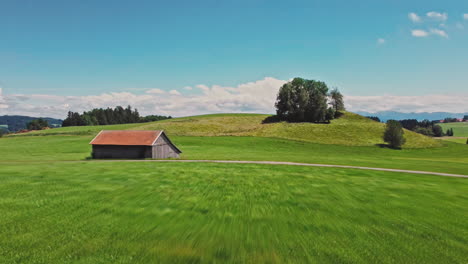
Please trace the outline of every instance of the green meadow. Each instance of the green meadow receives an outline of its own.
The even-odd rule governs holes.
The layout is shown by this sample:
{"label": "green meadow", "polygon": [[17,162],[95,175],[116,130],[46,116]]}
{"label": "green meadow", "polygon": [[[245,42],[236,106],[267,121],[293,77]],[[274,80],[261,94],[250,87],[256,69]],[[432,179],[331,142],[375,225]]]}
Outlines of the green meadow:
{"label": "green meadow", "polygon": [[134,162],[40,162],[25,166],[9,162],[1,164],[0,215],[0,262],[5,263],[224,263],[356,263],[464,263],[468,252],[467,210],[468,198],[466,179],[396,173],[324,168],[308,168],[288,166],[223,164],[197,164]]}
{"label": "green meadow", "polygon": [[440,123],[439,125],[443,128],[444,132],[448,129],[453,129],[454,133],[454,137],[467,137],[468,139],[468,122],[459,122],[455,123]]}
{"label": "green meadow", "polygon": [[[282,139],[258,137],[228,136],[211,137],[179,136],[173,136],[169,135],[172,141],[183,151],[181,159],[236,160],[271,161],[281,161],[349,165],[442,172],[460,174],[468,174],[468,145],[463,145],[450,142],[442,142],[443,147],[395,150],[376,146],[348,146],[329,144],[320,144]],[[92,147],[88,144],[95,135],[55,135],[53,136],[27,136],[2,138],[2,144],[0,144],[0,153],[9,153],[0,159],[6,161],[46,161],[50,162],[58,160],[67,161],[84,160],[90,156]]]}
{"label": "green meadow", "polygon": [[294,161],[298,162],[364,166],[468,174],[468,145],[436,140],[406,131],[408,145],[401,150],[392,150],[380,145],[384,125],[347,112],[344,118],[335,120],[330,125],[316,124],[261,124],[266,115],[213,115],[175,119],[142,124],[87,127],[68,127],[7,136],[0,139],[0,263],[465,263],[468,258],[468,179],[365,170],[274,165],[157,162],[147,161],[107,161],[89,160],[91,149],[89,142],[102,129],[164,129],[173,142],[183,151],[182,159]]}

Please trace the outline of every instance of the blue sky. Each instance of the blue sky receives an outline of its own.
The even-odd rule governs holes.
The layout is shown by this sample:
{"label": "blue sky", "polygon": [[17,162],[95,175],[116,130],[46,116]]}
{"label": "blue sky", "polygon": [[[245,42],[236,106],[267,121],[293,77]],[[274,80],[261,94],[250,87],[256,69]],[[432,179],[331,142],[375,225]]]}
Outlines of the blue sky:
{"label": "blue sky", "polygon": [[[263,80],[268,77],[283,81],[297,76],[322,80],[333,86],[338,86],[345,95],[360,97],[389,95],[396,96],[425,96],[441,94],[466,94],[468,90],[468,27],[468,1],[255,1],[25,1],[1,0],[0,5],[0,99],[9,100],[9,114],[22,100],[10,99],[12,95],[88,96],[127,92],[133,95],[148,95],[151,88],[166,91],[176,90],[182,96],[202,95],[205,91],[196,85],[232,87]],[[195,89],[182,89],[189,86]]]}

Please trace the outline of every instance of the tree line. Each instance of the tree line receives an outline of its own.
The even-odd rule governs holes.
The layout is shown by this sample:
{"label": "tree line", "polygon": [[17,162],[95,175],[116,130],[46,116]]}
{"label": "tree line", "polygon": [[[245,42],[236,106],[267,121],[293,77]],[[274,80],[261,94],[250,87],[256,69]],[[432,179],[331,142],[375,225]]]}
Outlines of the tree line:
{"label": "tree line", "polygon": [[[431,121],[427,120],[419,121],[415,119],[406,119],[402,120],[395,120],[401,124],[402,128],[413,131],[420,134],[433,137],[454,136],[453,129],[451,128],[444,131],[442,127],[438,123],[437,121]],[[366,116],[370,119],[378,122],[382,122],[378,117],[374,116]]]}
{"label": "tree line", "polygon": [[89,111],[86,111],[81,114],[77,112],[68,111],[67,117],[62,124],[63,127],[70,126],[81,126],[104,125],[118,124],[133,123],[138,123],[156,121],[173,118],[170,116],[165,116],[153,115],[142,117],[139,113],[137,109],[132,109],[131,105],[125,108],[118,106],[114,108],[96,108]]}
{"label": "tree line", "polygon": [[468,115],[464,115],[464,116],[461,120],[461,121],[457,118],[448,117],[444,119],[443,118],[443,123],[461,122],[467,122],[468,120]]}
{"label": "tree line", "polygon": [[343,96],[336,88],[330,91],[326,83],[320,81],[308,80],[301,78],[294,78],[293,80],[285,84],[280,88],[275,105],[276,109],[276,116],[270,118],[279,121],[300,122],[328,123],[333,119],[339,116],[340,111],[345,111]]}

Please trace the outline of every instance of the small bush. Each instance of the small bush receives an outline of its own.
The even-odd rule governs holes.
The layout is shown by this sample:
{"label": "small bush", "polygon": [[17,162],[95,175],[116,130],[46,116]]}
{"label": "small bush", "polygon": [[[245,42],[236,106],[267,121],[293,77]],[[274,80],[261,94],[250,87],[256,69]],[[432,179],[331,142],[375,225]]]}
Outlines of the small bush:
{"label": "small bush", "polygon": [[434,125],[432,128],[433,135],[436,137],[442,137],[444,134],[441,126],[439,125]]}

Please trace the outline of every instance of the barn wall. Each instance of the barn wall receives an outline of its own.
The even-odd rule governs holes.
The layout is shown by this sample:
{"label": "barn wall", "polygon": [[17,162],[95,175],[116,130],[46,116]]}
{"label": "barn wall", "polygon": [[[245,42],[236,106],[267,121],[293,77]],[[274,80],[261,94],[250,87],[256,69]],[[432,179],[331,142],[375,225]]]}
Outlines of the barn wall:
{"label": "barn wall", "polygon": [[174,158],[179,158],[179,153],[169,142],[167,138],[163,133],[156,141],[152,149],[152,154],[153,158],[157,159]]}
{"label": "barn wall", "polygon": [[99,159],[113,158],[116,159],[132,159],[147,158],[151,158],[151,147],[143,146],[124,146],[102,145],[93,145],[93,154],[94,158]]}

